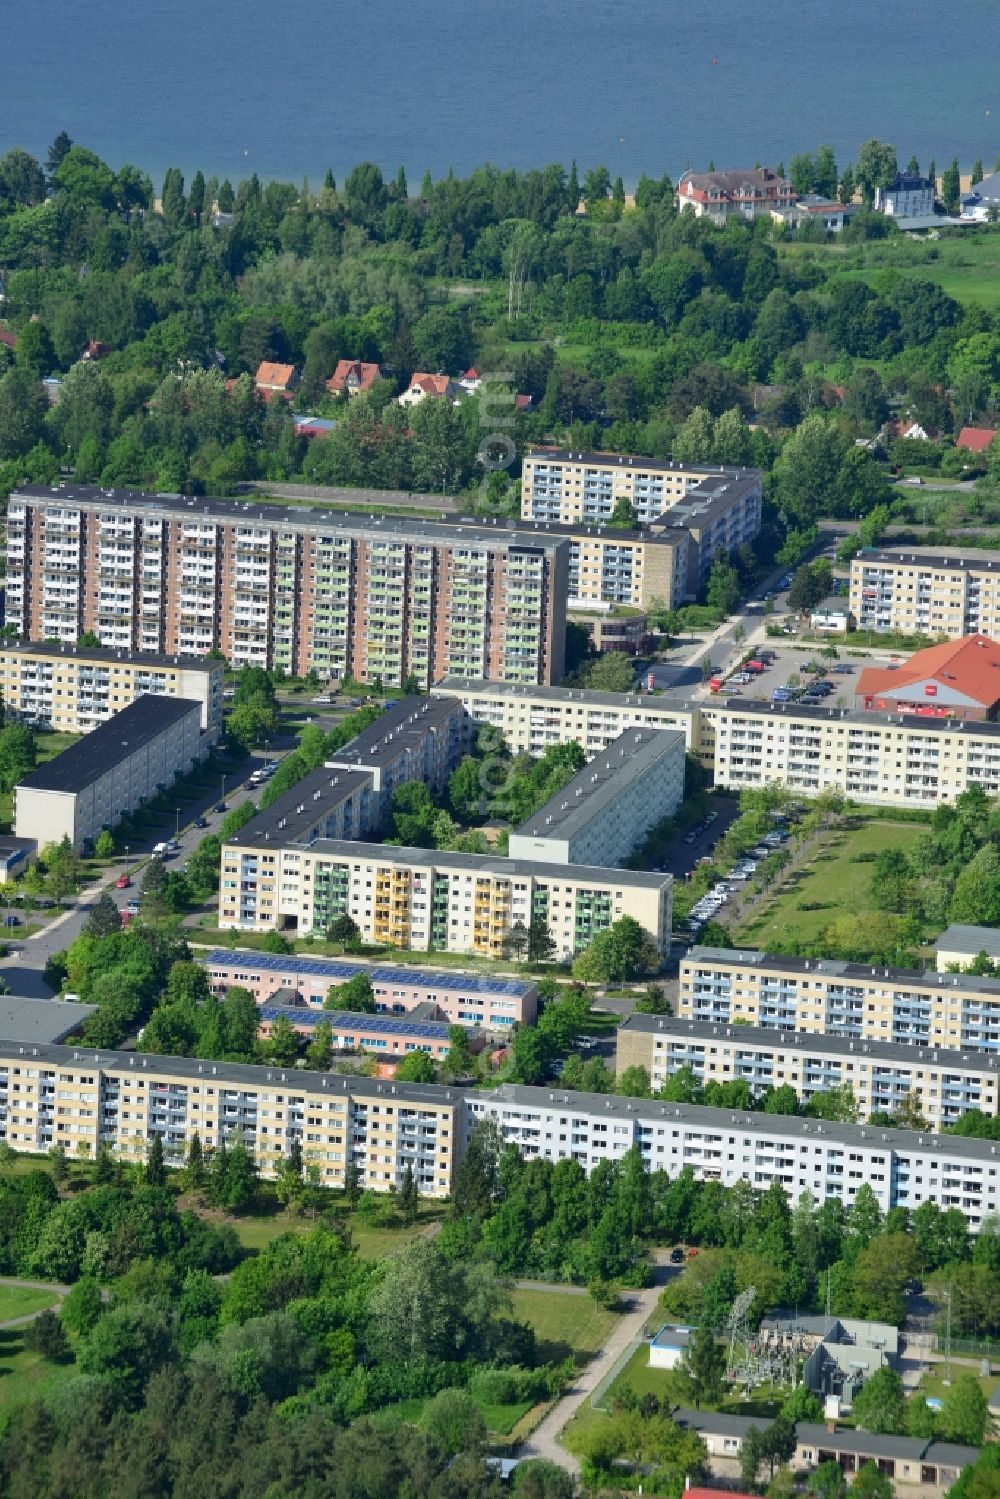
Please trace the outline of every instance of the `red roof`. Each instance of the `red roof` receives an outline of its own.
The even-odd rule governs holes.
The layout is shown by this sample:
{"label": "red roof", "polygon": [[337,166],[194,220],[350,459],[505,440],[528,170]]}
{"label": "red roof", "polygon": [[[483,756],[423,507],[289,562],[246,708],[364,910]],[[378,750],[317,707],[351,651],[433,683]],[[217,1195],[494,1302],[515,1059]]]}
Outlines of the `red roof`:
{"label": "red roof", "polygon": [[[918,651],[897,669],[865,668],[860,674],[856,689],[857,696],[889,694],[898,698],[901,689],[931,680],[980,704],[991,706],[1000,699],[1000,644],[983,635],[973,635]],[[993,679],[992,670],[997,670],[998,676]]]}
{"label": "red roof", "polygon": [[422,372],[415,372],[412,377],[408,389],[421,388],[426,395],[437,396],[447,396],[452,383],[449,376],[442,374],[433,374]]}
{"label": "red roof", "polygon": [[368,390],[381,373],[380,366],[376,363],[370,363],[354,360],[340,359],[332,376],[326,382],[326,388],[337,395],[345,390],[352,376],[351,383],[363,392]]}
{"label": "red roof", "polygon": [[956,440],[956,448],[964,449],[972,453],[979,453],[988,448],[997,434],[995,430],[967,426],[962,428]]}
{"label": "red roof", "polygon": [[725,1490],[703,1487],[689,1487],[684,1492],[684,1499],[720,1499],[720,1496],[725,1496],[725,1499],[751,1499],[751,1496],[735,1491]]}
{"label": "red roof", "polygon": [[294,380],[296,370],[294,365],[262,361],[256,373],[255,380],[258,387],[282,391],[287,390]]}
{"label": "red roof", "polygon": [[13,350],[16,349],[17,339],[14,333],[5,329],[0,329],[0,343]]}

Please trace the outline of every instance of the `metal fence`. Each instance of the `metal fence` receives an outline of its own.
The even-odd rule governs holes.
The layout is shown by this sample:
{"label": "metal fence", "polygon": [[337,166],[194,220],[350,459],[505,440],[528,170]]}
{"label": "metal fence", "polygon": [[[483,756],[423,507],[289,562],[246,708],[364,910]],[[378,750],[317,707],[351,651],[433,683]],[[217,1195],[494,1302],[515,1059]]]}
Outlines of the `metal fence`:
{"label": "metal fence", "polygon": [[616,1359],[611,1367],[594,1388],[590,1398],[591,1407],[606,1412],[607,1406],[601,1403],[610,1387],[627,1365],[638,1349],[645,1344],[648,1345],[648,1340],[644,1335],[631,1340]]}

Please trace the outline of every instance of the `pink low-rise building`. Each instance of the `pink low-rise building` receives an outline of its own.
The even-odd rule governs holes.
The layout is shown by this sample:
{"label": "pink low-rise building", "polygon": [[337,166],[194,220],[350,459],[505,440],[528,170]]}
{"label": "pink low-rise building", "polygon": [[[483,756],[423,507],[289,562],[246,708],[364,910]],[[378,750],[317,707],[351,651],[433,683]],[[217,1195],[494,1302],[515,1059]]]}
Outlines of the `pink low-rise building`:
{"label": "pink low-rise building", "polygon": [[349,960],[310,958],[302,954],[284,955],[216,948],[201,960],[208,970],[212,992],[222,995],[234,984],[247,988],[259,1005],[267,1005],[281,991],[282,997],[297,994],[306,1008],[321,1009],[331,985],[341,985],[360,973],[370,977],[379,1014],[403,1017],[419,1007],[433,1006],[433,1018],[444,1024],[459,1024],[505,1034],[517,1023],[533,1023],[537,1013],[537,985],[506,977],[385,964],[375,965]]}

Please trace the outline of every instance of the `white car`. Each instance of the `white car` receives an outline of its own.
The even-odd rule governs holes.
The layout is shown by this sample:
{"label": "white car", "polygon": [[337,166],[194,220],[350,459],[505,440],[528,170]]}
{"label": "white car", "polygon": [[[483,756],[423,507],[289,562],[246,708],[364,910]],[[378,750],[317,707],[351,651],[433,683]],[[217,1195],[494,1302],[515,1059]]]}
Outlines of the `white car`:
{"label": "white car", "polygon": [[313,704],[331,704],[333,700],[331,695],[327,694],[321,694],[313,697],[311,700]]}

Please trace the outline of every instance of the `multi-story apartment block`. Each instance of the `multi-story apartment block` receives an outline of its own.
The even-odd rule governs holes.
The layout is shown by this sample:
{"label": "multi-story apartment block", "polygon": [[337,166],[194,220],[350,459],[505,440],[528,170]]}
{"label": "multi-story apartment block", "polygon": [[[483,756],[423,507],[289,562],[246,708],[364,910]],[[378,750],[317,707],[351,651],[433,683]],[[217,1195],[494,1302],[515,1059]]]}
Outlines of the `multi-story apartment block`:
{"label": "multi-story apartment block", "polygon": [[26,719],[38,720],[54,730],[71,733],[87,733],[144,694],[172,696],[201,702],[201,730],[217,736],[221,721],[224,668],[220,659],[158,655],[44,642],[8,642],[0,645],[0,695],[7,710]]}
{"label": "multi-story apartment block", "polygon": [[349,1163],[358,1168],[365,1187],[388,1192],[399,1186],[408,1164],[423,1195],[444,1198],[450,1189],[461,1127],[461,1095],[445,1088],[383,1082],[374,1079],[170,1057],[0,1042],[0,1138],[19,1152],[43,1153],[61,1144],[69,1155],[94,1155],[102,1143],[124,1160],[144,1160],[151,1140],[159,1137],[168,1160],[179,1161],[195,1132],[207,1150],[241,1138],[253,1151],[264,1176],[276,1175],[293,1140],[299,1142],[306,1163],[317,1166],[325,1185],[344,1186]]}
{"label": "multi-story apartment block", "polygon": [[458,700],[439,697],[401,698],[326,761],[326,767],[370,775],[372,796],[371,820],[362,831],[373,831],[383,824],[394,789],[408,781],[420,781],[439,793],[461,758],[467,744],[471,728],[462,704]]}
{"label": "multi-story apartment block", "polygon": [[1000,930],[965,924],[951,924],[936,941],[936,966],[939,973],[966,969],[975,962],[976,958],[984,954],[993,964],[1000,964]]}
{"label": "multi-story apartment block", "polygon": [[317,838],[313,841],[291,841],[282,829],[273,839],[250,823],[222,847],[219,910],[219,927],[258,931],[277,930],[304,933],[325,929],[336,916],[347,913],[355,920],[367,944],[503,956],[513,925],[545,919],[560,957],[570,957],[623,915],[635,917],[659,952],[668,951],[671,927],[671,876],[577,865],[556,865],[484,855],[463,854]]}
{"label": "multi-story apartment block", "polygon": [[590,759],[606,749],[630,727],[680,730],[684,734],[687,750],[699,749],[698,707],[680,698],[553,687],[528,688],[449,676],[432,688],[432,694],[458,698],[468,715],[477,725],[490,725],[498,731],[514,754],[541,755],[548,746],[577,741]]}
{"label": "multi-story apartment block", "polygon": [[760,529],[762,482],[760,470],[708,465],[684,465],[641,457],[603,453],[576,453],[553,448],[535,448],[522,461],[521,515],[524,519],[572,527],[607,524],[619,500],[630,502],[640,523],[662,529],[684,528],[688,533],[686,595],[694,595],[702,585],[714,555],[753,541]]}
{"label": "multi-story apartment block", "polygon": [[750,950],[727,950],[696,946],[681,960],[677,1012],[682,1018],[722,1025],[744,1025],[922,1047],[983,1051],[1000,1051],[1000,979],[962,974],[890,969],[836,960],[798,958]]}
{"label": "multi-story apartment block", "polygon": [[432,1011],[446,1022],[503,1033],[516,1024],[532,1024],[537,1015],[537,985],[500,975],[486,977],[451,969],[445,971],[390,965],[370,965],[355,961],[309,958],[302,954],[280,955],[217,948],[201,959],[207,969],[212,992],[222,997],[233,984],[247,988],[259,1005],[270,1002],[279,991],[298,994],[308,1007],[321,1011],[330,987],[364,974],[371,982],[377,1012],[402,1017],[415,1010]]}
{"label": "multi-story apartment block", "polygon": [[252,1148],[264,1176],[276,1175],[294,1140],[328,1186],[344,1187],[349,1164],[358,1169],[363,1186],[379,1192],[398,1188],[409,1165],[423,1196],[446,1197],[458,1161],[477,1122],[490,1117],[526,1159],[577,1160],[588,1173],[604,1160],[616,1161],[636,1147],[648,1168],[676,1176],[689,1167],[697,1179],[731,1186],[744,1180],[761,1192],[776,1182],[794,1202],[806,1190],[820,1202],[833,1197],[849,1208],[861,1186],[868,1183],[884,1213],[897,1206],[913,1210],[927,1200],[962,1211],[973,1234],[1000,1209],[1000,1144],[990,1141],[617,1097],[507,1084],[488,1093],[221,1062],[4,1041],[0,1045],[0,1139],[23,1153],[42,1154],[61,1144],[68,1154],[93,1157],[103,1142],[124,1160],[142,1160],[157,1137],[169,1161],[179,1161],[196,1132],[208,1151],[241,1138]]}
{"label": "multi-story apartment block", "polygon": [[713,771],[716,784],[737,789],[777,782],[810,796],[829,788],[839,788],[852,798],[865,803],[919,807],[952,800],[971,785],[981,785],[991,796],[1000,793],[1000,724],[965,720],[734,700],[724,704],[703,704],[698,712],[699,752],[704,764]]}
{"label": "multi-story apartment block", "polygon": [[83,487],[28,487],[12,495],[8,511],[7,617],[24,636],[72,641],[89,629],[112,648],[200,655],[217,649],[234,665],[251,664],[335,678],[347,675],[399,686],[410,674],[426,685],[452,671],[526,683],[558,681],[563,673],[569,548],[565,538],[485,527],[214,499],[173,498]]}
{"label": "multi-story apartment block", "polygon": [[507,1084],[487,1093],[466,1094],[464,1109],[466,1135],[478,1119],[494,1118],[505,1142],[514,1144],[525,1159],[577,1160],[588,1174],[603,1160],[618,1160],[636,1146],[649,1170],[662,1170],[672,1177],[689,1167],[700,1181],[717,1181],[728,1187],[744,1181],[760,1192],[777,1182],[793,1203],[807,1190],[819,1203],[833,1197],[849,1208],[862,1184],[869,1185],[884,1213],[897,1206],[913,1210],[927,1200],[962,1211],[973,1234],[1000,1209],[1000,1144],[990,1141],[772,1115]]}
{"label": "multi-story apartment block", "polygon": [[[498,520],[491,522],[499,528],[566,538],[569,546],[568,577],[569,607],[592,608],[599,603],[646,609],[654,599],[668,609],[678,609],[688,596],[692,548],[697,551],[700,539],[670,515],[667,524],[657,524],[655,529],[633,530],[600,524],[559,524],[546,519]],[[693,513],[696,524],[701,518]]]}
{"label": "multi-story apartment block", "polygon": [[850,573],[850,610],[860,628],[956,639],[977,633],[1000,639],[1000,557],[994,552],[972,548],[953,549],[863,549],[852,559]]}
{"label": "multi-story apartment block", "polygon": [[35,839],[39,846],[68,837],[75,850],[95,841],[103,828],[108,828],[191,768],[211,748],[212,736],[200,732],[202,704],[184,699],[143,695],[50,761],[28,773],[14,791],[14,825],[16,837]]}
{"label": "multi-story apartment block", "polygon": [[836,1087],[850,1087],[862,1116],[895,1111],[907,1094],[916,1095],[927,1126],[935,1132],[952,1125],[971,1108],[993,1116],[1000,1110],[1000,1056],[982,1052],[919,1046],[745,1025],[731,1025],[645,1015],[628,1016],[616,1033],[616,1070],[619,1077],[630,1066],[641,1066],[649,1073],[654,1090],[659,1090],[679,1069],[689,1068],[702,1084],[745,1081],[754,1094],[787,1085],[805,1102]]}
{"label": "multi-story apartment block", "polygon": [[554,863],[617,865],[632,853],[655,824],[672,815],[683,799],[685,764],[684,736],[679,732],[636,727],[627,730],[606,749],[599,753],[541,808],[509,835],[508,851],[512,858],[547,860]]}

